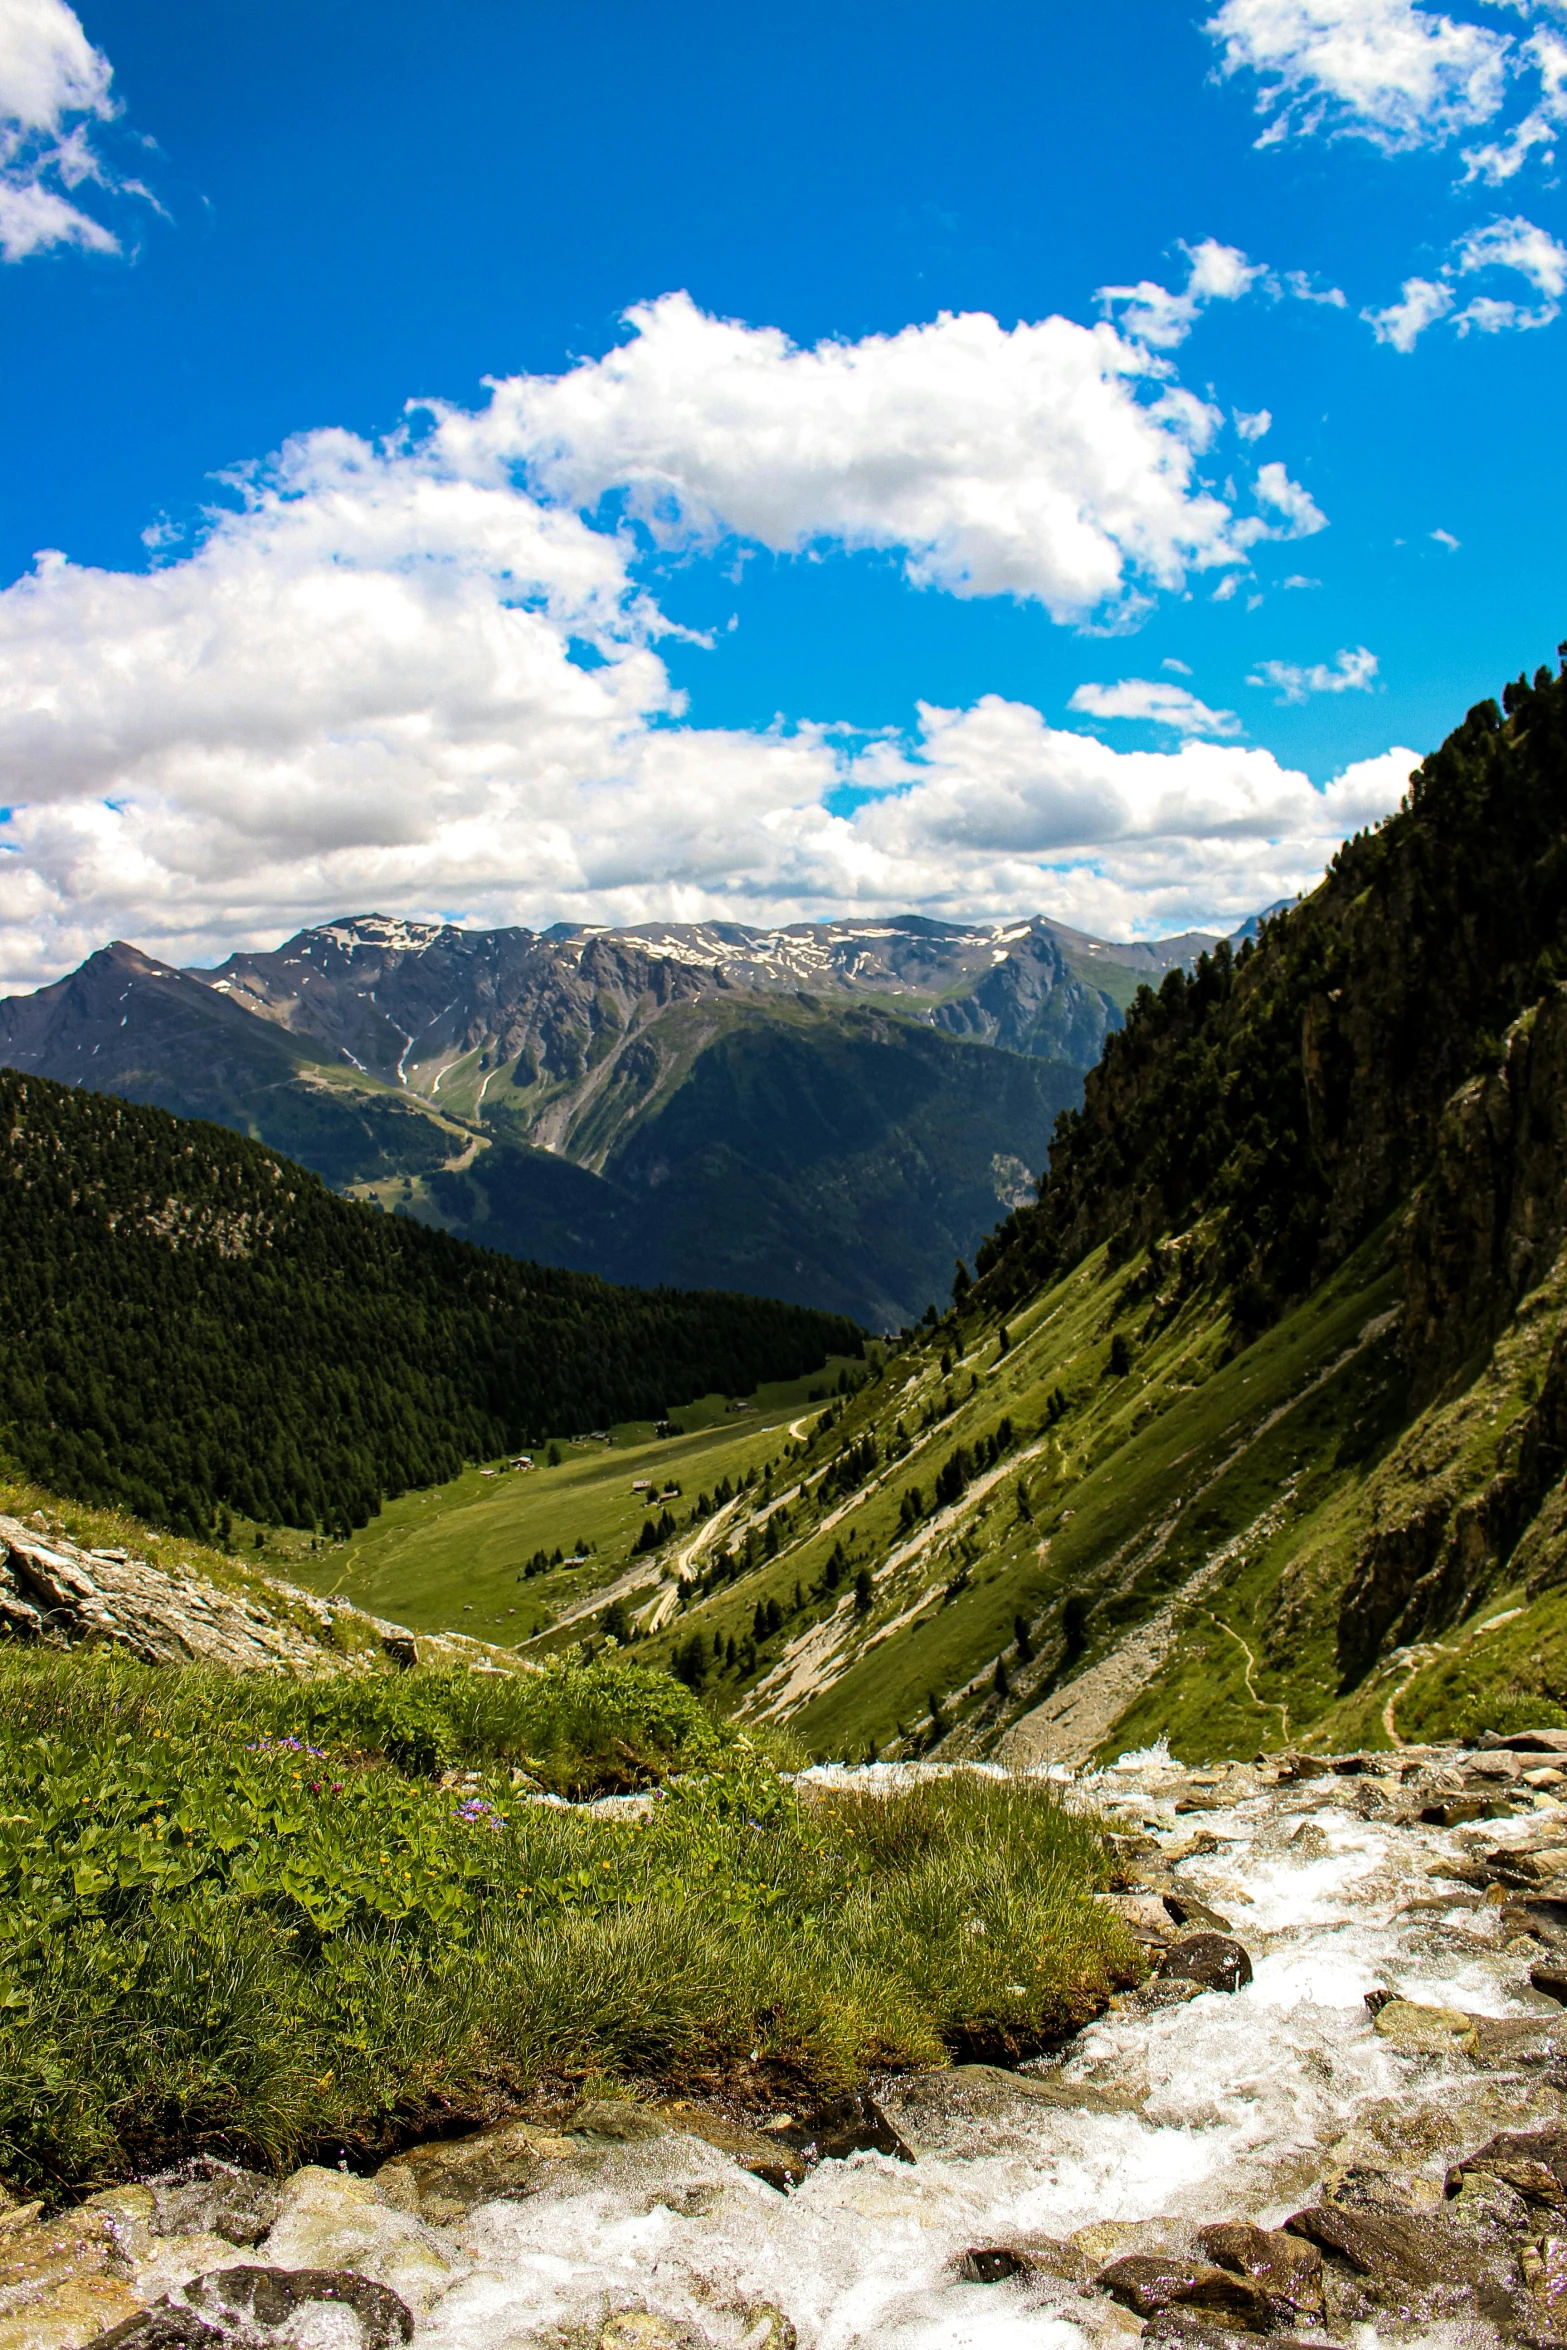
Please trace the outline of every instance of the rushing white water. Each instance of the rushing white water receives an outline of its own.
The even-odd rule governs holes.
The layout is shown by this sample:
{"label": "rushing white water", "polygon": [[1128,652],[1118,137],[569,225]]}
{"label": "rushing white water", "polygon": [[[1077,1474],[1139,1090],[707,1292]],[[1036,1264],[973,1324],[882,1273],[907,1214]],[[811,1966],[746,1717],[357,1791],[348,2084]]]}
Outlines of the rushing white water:
{"label": "rushing white water", "polygon": [[[577,2188],[483,2206],[450,2232],[470,2270],[420,2321],[418,2343],[459,2350],[504,2350],[601,2326],[608,2312],[635,2308],[666,2322],[624,2338],[760,2346],[769,2339],[764,2304],[787,2315],[804,2350],[846,2350],[858,2344],[1072,2350],[1139,2330],[1121,2310],[1057,2276],[985,2286],[960,2281],[953,2264],[966,2247],[1100,2232],[1083,2247],[1090,2268],[1133,2246],[1178,2245],[1201,2223],[1245,2216],[1273,2225],[1306,2201],[1331,2167],[1355,2161],[1406,2172],[1412,2199],[1436,2199],[1447,2163],[1497,2129],[1560,2110],[1538,2068],[1403,2051],[1374,2034],[1364,1995],[1374,1988],[1491,2017],[1557,2011],[1528,1987],[1526,1956],[1503,1945],[1497,1906],[1431,1874],[1441,1860],[1541,1836],[1537,1814],[1456,1829],[1406,1828],[1364,1815],[1355,1779],[1321,1778],[1254,1792],[1227,1809],[1176,1819],[1172,1798],[1190,1784],[1157,1750],[1077,1785],[1069,1800],[1099,1806],[1110,1824],[1150,1829],[1169,1849],[1203,1829],[1220,1848],[1177,1863],[1176,1881],[1228,1917],[1255,1964],[1250,1986],[1149,2014],[1133,2004],[1090,2027],[1047,2078],[1116,2093],[1127,2110],[1086,2110],[999,2095],[993,2079],[963,2112],[889,2083],[886,2104],[921,2147],[914,2166],[871,2152],[820,2165],[792,2195],[775,2193],[696,2140],[621,2149]],[[1103,2223],[1141,2223],[1119,2238]]]}

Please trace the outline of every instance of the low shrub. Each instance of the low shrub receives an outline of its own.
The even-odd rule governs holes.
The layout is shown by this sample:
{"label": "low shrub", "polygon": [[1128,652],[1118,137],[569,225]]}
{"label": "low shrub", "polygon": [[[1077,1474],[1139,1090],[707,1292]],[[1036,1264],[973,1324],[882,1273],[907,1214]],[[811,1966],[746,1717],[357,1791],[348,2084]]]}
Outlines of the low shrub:
{"label": "low shrub", "polygon": [[[437,1673],[305,1683],[152,1672],[107,1660],[16,1656],[0,1672],[0,2172],[52,2198],[206,2149],[279,2166],[312,2152],[367,2160],[454,2118],[480,2120],[591,2074],[773,2099],[785,2080],[803,2095],[839,2093],[880,2067],[941,2064],[954,2053],[1014,2056],[1057,2040],[1087,2019],[1138,1964],[1114,1916],[1090,1897],[1105,1875],[1101,1840],[1041,1786],[957,1779],[882,1800],[837,1794],[802,1801],[769,1759],[667,1678],[615,1658],[513,1678]],[[663,1794],[641,1821],[582,1812],[512,1787],[515,1763],[573,1789],[659,1778]],[[437,1770],[464,1762],[476,1778],[443,1786]]]}

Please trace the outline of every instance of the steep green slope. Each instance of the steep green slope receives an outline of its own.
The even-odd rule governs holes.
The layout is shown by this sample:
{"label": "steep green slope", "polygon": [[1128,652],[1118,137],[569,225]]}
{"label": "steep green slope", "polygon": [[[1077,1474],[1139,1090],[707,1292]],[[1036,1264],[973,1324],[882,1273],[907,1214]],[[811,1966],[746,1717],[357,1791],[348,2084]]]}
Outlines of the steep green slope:
{"label": "steep green slope", "polygon": [[[909,1348],[824,1428],[815,1416],[765,1488],[692,1552],[697,1582],[652,1642],[684,1667],[693,1636],[707,1649],[706,1686],[744,1714],[785,1720],[817,1751],[859,1753],[866,1745],[985,1752],[1169,1605],[1232,1607],[1244,1571],[1275,1583],[1298,1532],[1364,1477],[1363,1450],[1397,1407],[1402,1386],[1389,1311],[1398,1271],[1374,1245],[1293,1315],[1237,1356],[1223,1306],[1195,1295],[1159,1322],[1140,1268],[1110,1268],[1100,1250],[1001,1329],[990,1313],[954,1316]],[[1322,1714],[1338,1696],[1332,1600],[1247,1680],[1240,1642],[1201,1687],[1197,1721],[1165,1705],[1192,1753],[1274,1742]],[[1045,1755],[1093,1751],[1139,1697],[1148,1659],[1089,1723],[1078,1717],[1038,1746]],[[768,1517],[780,1528],[769,1559]]]}
{"label": "steep green slope", "polygon": [[1567,1708],[1567,985],[1567,682],[1543,672],[1477,711],[1420,770],[1401,813],[1343,848],[1322,888],[1231,957],[1222,951],[1141,996],[1058,1135],[1038,1207],[1016,1213],[982,1254],[983,1278],[846,1405],[798,1422],[767,1475],[739,1492],[706,1493],[653,1550],[664,1581],[620,1594],[624,1620],[598,1612],[741,1716],[789,1720],[818,1749],[887,1745],[1072,1758],[1167,1734],[1191,1757],[1304,1738],[1380,1740]]}
{"label": "steep green slope", "polygon": [[0,1435],[18,1461],[43,1482],[87,1500],[116,1498],[180,1528],[203,1529],[220,1508],[303,1526],[362,1524],[385,1493],[451,1476],[465,1457],[489,1457],[534,1435],[662,1412],[668,1401],[716,1388],[747,1393],[763,1376],[791,1376],[857,1344],[852,1325],[798,1307],[724,1295],[618,1291],[584,1276],[523,1265],[335,1198],[313,1175],[222,1129],[3,1071],[0,1108],[8,1143],[0,1176]]}

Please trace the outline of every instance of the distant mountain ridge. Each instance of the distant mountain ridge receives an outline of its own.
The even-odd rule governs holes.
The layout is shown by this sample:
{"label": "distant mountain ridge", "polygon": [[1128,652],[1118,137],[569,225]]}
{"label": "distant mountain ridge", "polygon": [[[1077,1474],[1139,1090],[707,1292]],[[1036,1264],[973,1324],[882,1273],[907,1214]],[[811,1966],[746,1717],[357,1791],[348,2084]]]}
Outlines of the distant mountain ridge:
{"label": "distant mountain ridge", "polygon": [[1197,933],[1144,946],[1112,945],[1039,917],[1004,925],[962,926],[915,915],[759,929],[731,923],[478,930],[369,913],[303,930],[273,952],[235,952],[214,969],[176,969],[117,941],[50,988],[0,1002],[0,1059],[12,1067],[221,1122],[302,1160],[333,1184],[509,1252],[625,1281],[735,1287],[827,1306],[879,1327],[913,1319],[1001,1215],[1027,1197],[1061,1110],[1070,1108],[1139,985],[1189,963],[1208,940]]}
{"label": "distant mountain ridge", "polygon": [[650,994],[658,1007],[720,993],[876,1003],[956,1035],[1087,1068],[1135,989],[1217,942],[1194,932],[1152,945],[1112,945],[1039,917],[1006,926],[945,925],[917,915],[756,929],[730,923],[478,930],[371,914],[344,918],[298,934],[272,953],[235,953],[214,969],[186,973],[254,1014],[341,1055],[368,1073],[436,1095],[445,1084],[477,1106],[503,1068],[519,1083],[581,1075],[581,1061],[625,1020],[629,1005]]}

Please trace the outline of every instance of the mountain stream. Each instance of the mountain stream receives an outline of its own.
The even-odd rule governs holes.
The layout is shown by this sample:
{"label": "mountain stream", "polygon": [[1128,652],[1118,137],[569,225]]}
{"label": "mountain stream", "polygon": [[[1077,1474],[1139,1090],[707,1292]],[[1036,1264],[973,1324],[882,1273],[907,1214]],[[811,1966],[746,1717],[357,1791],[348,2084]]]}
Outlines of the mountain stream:
{"label": "mountain stream", "polygon": [[[1155,1750],[1062,1782],[1066,1802],[1094,1808],[1121,1837],[1134,1889],[1116,1897],[1154,1948],[1183,1934],[1170,1903],[1230,1932],[1250,1957],[1250,1982],[1157,2005],[1158,1993],[1129,1993],[1063,2052],[1012,2075],[978,2066],[881,2085],[881,2109],[915,2158],[869,2150],[818,2163],[785,2194],[698,2137],[665,2134],[608,2149],[515,2199],[481,2200],[444,2223],[385,2204],[374,2182],[299,2172],[267,2239],[230,2260],[351,2270],[394,2290],[413,2315],[417,2350],[498,2350],[571,2343],[593,2350],[848,2350],[871,2344],[904,2350],[1112,2350],[1145,2330],[1137,2294],[1095,2283],[1109,2263],[1142,2253],[1191,2262],[1196,2230],[1235,2220],[1274,2229],[1310,2204],[1443,2227],[1509,2280],[1510,2303],[1468,2283],[1376,2293],[1376,2273],[1330,2252],[1322,2286],[1260,2329],[1368,2349],[1388,2338],[1443,2344],[1560,2339],[1552,2213],[1567,2203],[1548,2170],[1468,2180],[1455,2201],[1450,2167],[1501,2131],[1538,2131],[1561,2113],[1556,2041],[1564,2010],[1529,1980],[1549,1968],[1555,1843],[1567,1844],[1567,1813],[1521,1775],[1541,1754],[1465,1757],[1446,1751],[1192,1773]],[[308,2350],[366,2350],[385,2330],[373,2314],[320,2304],[283,2330],[254,2336]],[[1175,2304],[1148,2331],[1215,2350],[1243,2318]],[[805,1774],[892,1787],[919,1765]]]}

